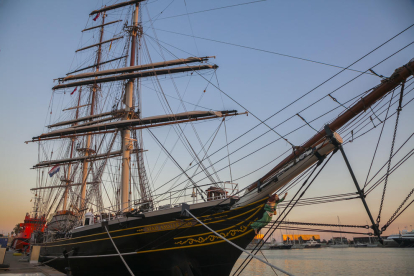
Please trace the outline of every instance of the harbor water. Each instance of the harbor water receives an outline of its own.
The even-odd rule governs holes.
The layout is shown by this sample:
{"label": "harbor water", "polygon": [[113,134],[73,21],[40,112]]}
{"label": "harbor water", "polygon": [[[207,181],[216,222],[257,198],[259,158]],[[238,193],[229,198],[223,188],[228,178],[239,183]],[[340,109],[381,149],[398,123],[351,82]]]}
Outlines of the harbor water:
{"label": "harbor water", "polygon": [[[373,275],[414,275],[414,248],[356,248],[352,247],[346,248],[327,248],[311,249],[271,250],[262,250],[262,252],[270,263],[294,275],[345,275],[350,276],[355,275],[362,275],[366,276]],[[272,276],[276,275],[272,268],[265,264],[255,259],[253,259],[247,267],[243,270],[242,276]],[[235,265],[231,274],[232,275],[248,255],[243,253]],[[263,255],[259,252],[257,255],[259,258],[264,259]],[[276,271],[277,275],[286,275],[281,272]]]}

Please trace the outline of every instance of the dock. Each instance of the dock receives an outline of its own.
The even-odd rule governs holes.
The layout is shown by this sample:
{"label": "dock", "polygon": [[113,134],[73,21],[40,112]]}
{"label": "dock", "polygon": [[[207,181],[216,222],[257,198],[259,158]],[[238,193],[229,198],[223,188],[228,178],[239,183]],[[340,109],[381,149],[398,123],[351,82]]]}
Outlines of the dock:
{"label": "dock", "polygon": [[0,268],[0,275],[23,275],[32,276],[30,275],[37,276],[65,276],[66,274],[60,272],[48,266],[44,265],[34,264],[30,264],[29,260],[29,256],[22,255],[20,256],[13,256],[14,251],[6,251],[4,260],[4,264],[9,264],[10,266],[8,269]]}

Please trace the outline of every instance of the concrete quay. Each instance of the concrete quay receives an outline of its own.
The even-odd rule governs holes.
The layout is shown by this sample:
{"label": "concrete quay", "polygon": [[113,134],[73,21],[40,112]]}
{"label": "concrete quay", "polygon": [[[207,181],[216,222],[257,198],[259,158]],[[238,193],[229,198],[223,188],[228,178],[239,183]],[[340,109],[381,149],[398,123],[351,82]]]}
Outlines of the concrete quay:
{"label": "concrete quay", "polygon": [[13,256],[14,251],[6,251],[6,252],[3,264],[8,264],[10,268],[0,268],[0,275],[10,275],[10,276],[14,275],[37,276],[65,276],[66,274],[60,272],[46,265],[32,264],[29,261],[29,256],[22,255],[20,256]]}

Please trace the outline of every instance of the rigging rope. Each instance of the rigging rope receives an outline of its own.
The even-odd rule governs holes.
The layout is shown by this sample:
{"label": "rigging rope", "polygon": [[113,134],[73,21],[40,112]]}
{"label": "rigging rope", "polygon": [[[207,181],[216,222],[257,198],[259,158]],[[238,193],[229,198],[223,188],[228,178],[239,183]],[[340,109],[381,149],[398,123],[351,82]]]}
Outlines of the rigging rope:
{"label": "rigging rope", "polygon": [[148,130],[152,136],[164,150],[168,155],[171,159],[176,165],[187,177],[189,179],[196,189],[200,191],[200,195],[204,201],[206,201],[203,195],[202,194],[203,192],[194,181],[186,172],[172,156],[168,151],[161,143],[158,139],[152,132],[152,131],[148,129]]}
{"label": "rigging rope", "polygon": [[[189,15],[194,14],[206,12],[216,10],[228,8],[244,5],[256,3],[261,2],[267,1],[265,0],[258,0],[256,1],[255,1],[243,3],[232,5],[215,8],[203,10],[192,12],[188,13],[188,10],[186,14],[182,14],[165,17],[159,18],[153,20],[154,22],[156,21],[173,18]],[[149,22],[152,20],[149,20],[145,22]]]}
{"label": "rigging rope", "polygon": [[402,207],[411,196],[414,192],[414,187],[411,191],[403,201],[391,217],[388,221],[381,229],[383,231],[385,231],[394,220],[402,213],[404,212],[407,207],[411,205],[412,202],[408,205],[407,206],[402,212],[397,215],[397,214]]}
{"label": "rigging rope", "polygon": [[414,26],[414,24],[411,25],[393,37],[382,44],[380,46],[350,65],[346,67],[339,66],[322,62],[317,61],[284,54],[267,50],[246,46],[233,43],[226,42],[213,39],[206,38],[185,34],[161,29],[153,28],[159,31],[190,37],[214,42],[228,45],[257,51],[286,57],[310,62],[343,69],[339,73],[335,74],[332,78],[346,70],[348,70],[370,75],[377,76],[377,75],[367,72],[370,70],[362,71],[357,70],[353,69],[350,69],[350,67],[371,53],[398,36]]}
{"label": "rigging rope", "polygon": [[[354,137],[354,140],[363,136],[368,133],[374,129],[376,128],[373,127],[369,129],[358,136]],[[404,107],[406,106],[413,101],[414,101],[414,98],[410,99],[404,106]],[[396,111],[387,118],[384,120],[387,120],[394,116],[396,113]],[[357,131],[357,132],[362,131],[362,129],[366,126],[365,124],[362,128]],[[348,140],[347,142],[343,143],[345,144],[349,142]],[[412,89],[413,91],[414,89],[414,88]],[[355,132],[354,133],[355,135]]]}
{"label": "rigging rope", "polygon": [[198,222],[216,235],[225,241],[243,252],[254,258],[268,265],[273,268],[286,274],[287,275],[293,275],[280,268],[279,268],[268,262],[261,259],[249,252],[232,242],[221,235],[209,227],[192,214],[189,210],[186,210],[186,212]]}
{"label": "rigging rope", "polygon": [[[303,183],[302,185],[279,216],[279,218],[284,214],[286,210],[287,210],[289,206],[290,208],[284,216],[279,222],[277,226],[271,229],[273,229],[269,235],[270,230],[264,235],[268,237],[264,241],[266,242],[278,227],[281,223],[295,206],[296,204],[301,198],[314,181],[330,160],[332,158],[333,154],[331,154],[331,155],[314,177],[309,184],[299,196],[298,198],[292,206],[290,206],[291,204],[299,193],[305,186],[313,174],[314,173],[321,163],[318,162],[314,169],[308,177]],[[248,261],[246,258],[243,262],[235,272],[233,275],[236,275],[240,268],[244,265],[244,266],[237,275],[241,274],[242,272],[250,262],[252,259],[251,257]],[[259,250],[260,250],[263,245],[262,243],[257,250]],[[277,221],[277,220],[272,224],[272,228],[275,225]],[[257,249],[257,244],[252,251],[252,252]],[[253,254],[257,254],[257,251],[256,252]],[[245,264],[246,260],[248,262]]]}
{"label": "rigging rope", "polygon": [[229,167],[230,179],[231,183],[233,183],[233,177],[232,175],[231,164],[229,151],[228,140],[226,124],[225,119],[226,119],[224,116],[223,120],[224,124],[225,136],[226,140],[227,154]]}
{"label": "rigging rope", "polygon": [[[308,94],[334,77],[334,76],[332,77],[297,99],[288,105],[278,111],[263,121],[264,122],[268,120],[285,109],[299,100]],[[408,47],[413,44],[414,44],[414,41],[407,45],[392,54],[386,58],[379,62],[370,68],[373,68],[377,66]],[[331,94],[337,91],[341,88],[353,81],[357,78],[361,76],[363,74],[361,74],[347,82],[336,89],[329,94]],[[318,102],[328,96],[326,95],[309,105],[305,108],[300,111],[301,112],[307,109]],[[229,143],[231,143],[238,139],[242,136],[246,134],[258,126],[263,123],[260,123],[255,126],[244,133]],[[292,118],[296,116],[296,114],[295,114],[281,123],[274,127],[269,130],[270,131],[274,131],[275,128],[286,122]],[[389,41],[393,39],[392,37],[391,39],[381,45],[355,62],[354,63],[358,62],[360,60],[385,44]],[[226,95],[221,89],[212,83],[210,82],[211,84]],[[163,48],[165,49],[172,55],[178,58],[177,56],[176,56],[170,51],[164,47]],[[195,72],[207,81],[209,81],[208,80],[196,71]],[[210,155],[210,156],[222,149],[222,148]],[[146,35],[152,39],[155,39],[148,35]],[[282,135],[281,138],[285,139]],[[171,180],[167,182],[167,183],[171,181]]]}
{"label": "rigging rope", "polygon": [[402,109],[402,102],[405,82],[403,82],[401,86],[400,97],[399,102],[399,106],[397,110],[397,115],[394,130],[393,138],[391,146],[390,155],[384,185],[381,201],[378,216],[376,220],[378,225],[379,224],[381,216],[385,194],[388,182],[389,174],[390,174],[391,160],[393,156],[393,153],[395,142],[397,131],[400,113]]}
{"label": "rigging rope", "polygon": [[[265,255],[263,253],[261,249],[260,252],[267,262],[269,262]],[[278,276],[278,275],[274,268],[272,267],[271,267],[276,276]]]}
{"label": "rigging rope", "polygon": [[[368,178],[372,168],[373,164],[379,145],[383,132],[385,125],[385,120],[382,126],[381,130],[377,143],[372,160],[367,175],[363,189],[367,186],[367,184]],[[395,90],[393,90],[390,100],[388,108],[386,113],[385,118],[387,118],[391,105],[394,93]]]}
{"label": "rigging rope", "polygon": [[119,251],[110,234],[108,230],[106,225],[105,224],[105,229],[113,245],[121,259],[127,269],[132,276],[136,276],[134,274],[128,265]]}
{"label": "rigging rope", "polygon": [[[186,147],[190,155],[194,157],[198,160],[198,163],[202,170],[210,180],[212,182],[216,182],[205,166],[200,160],[197,154],[184,133],[183,130],[179,124],[176,128],[180,129],[183,136],[184,136],[185,140],[185,141],[183,141],[180,135],[179,137],[182,141],[184,146]],[[172,81],[175,88],[177,94],[185,111],[187,112],[187,110],[183,102],[182,103],[182,98],[175,83],[173,78],[172,78],[170,74],[171,81]],[[171,111],[172,115],[174,115],[174,114],[170,105],[168,101],[165,96],[164,92],[161,87],[159,83],[158,77],[156,77],[159,86],[169,110]],[[189,123],[192,127],[194,131],[203,150],[205,151],[200,138],[192,122]],[[163,55],[162,47],[158,41],[156,33],[155,34],[155,30],[154,33],[156,37],[156,41],[160,49],[160,53],[163,59],[165,60],[164,53]],[[216,172],[215,171],[214,167],[211,166],[217,177],[220,180]],[[207,160],[211,163],[209,156],[206,156]],[[188,143],[188,147],[185,142],[186,141]],[[175,126],[173,126],[174,131],[175,130]],[[151,26],[153,28],[152,23]]]}

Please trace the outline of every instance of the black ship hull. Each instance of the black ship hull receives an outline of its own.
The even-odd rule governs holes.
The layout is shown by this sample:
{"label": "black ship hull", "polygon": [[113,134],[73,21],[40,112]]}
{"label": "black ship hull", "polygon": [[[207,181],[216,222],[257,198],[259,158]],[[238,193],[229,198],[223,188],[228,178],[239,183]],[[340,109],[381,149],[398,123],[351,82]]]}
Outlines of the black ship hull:
{"label": "black ship hull", "polygon": [[270,249],[273,250],[282,250],[291,249],[292,247],[292,245],[286,244],[282,245],[280,245],[270,246]]}
{"label": "black ship hull", "polygon": [[305,245],[304,249],[305,248],[321,248],[321,244],[318,244],[314,245]]}
{"label": "black ship hull", "polygon": [[[182,218],[179,211],[167,214],[141,218],[125,219],[121,221],[113,220],[108,224],[108,229],[112,238],[123,257],[135,275],[189,275],[229,275],[241,252],[214,234],[191,218]],[[130,275],[113,245],[103,226],[95,224],[92,229],[75,232],[71,238],[41,244],[40,262],[51,261],[47,264],[62,272],[69,267],[73,275]],[[251,204],[231,210],[228,204],[200,208],[189,210],[204,223],[244,249],[256,235],[249,225],[263,215],[263,208],[266,198]],[[70,253],[66,259],[62,256],[65,250]]]}
{"label": "black ship hull", "polygon": [[394,238],[393,240],[397,243],[398,243],[399,248],[400,247],[414,247],[414,237],[412,238]]}

